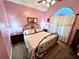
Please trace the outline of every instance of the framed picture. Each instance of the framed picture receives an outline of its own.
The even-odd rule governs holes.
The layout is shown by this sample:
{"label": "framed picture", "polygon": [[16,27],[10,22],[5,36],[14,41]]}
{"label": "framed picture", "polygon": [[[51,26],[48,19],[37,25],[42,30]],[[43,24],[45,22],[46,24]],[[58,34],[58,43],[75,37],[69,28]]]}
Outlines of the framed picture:
{"label": "framed picture", "polygon": [[38,18],[31,17],[27,17],[27,23],[37,23],[38,22]]}

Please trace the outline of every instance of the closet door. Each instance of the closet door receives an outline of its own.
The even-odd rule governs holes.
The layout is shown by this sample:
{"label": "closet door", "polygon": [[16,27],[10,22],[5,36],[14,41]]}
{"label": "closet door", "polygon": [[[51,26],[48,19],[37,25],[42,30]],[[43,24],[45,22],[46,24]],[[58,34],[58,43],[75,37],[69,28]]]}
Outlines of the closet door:
{"label": "closet door", "polygon": [[58,33],[59,35],[59,39],[64,42],[67,43],[68,41],[68,39],[70,34],[71,28],[72,30],[73,23],[75,19],[75,15],[71,15],[73,16],[52,16],[50,19],[51,24],[50,25],[50,32],[53,33]]}

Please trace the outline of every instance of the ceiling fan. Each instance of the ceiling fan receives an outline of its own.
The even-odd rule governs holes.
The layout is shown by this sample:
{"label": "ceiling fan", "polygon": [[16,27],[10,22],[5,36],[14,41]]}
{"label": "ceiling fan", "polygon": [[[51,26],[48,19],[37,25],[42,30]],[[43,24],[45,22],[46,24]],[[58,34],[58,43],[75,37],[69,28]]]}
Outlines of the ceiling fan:
{"label": "ceiling fan", "polygon": [[41,4],[48,6],[53,5],[57,2],[55,1],[63,1],[61,0],[41,0],[39,1],[37,2],[39,3],[43,3]]}
{"label": "ceiling fan", "polygon": [[[43,1],[47,1],[45,0],[41,0],[37,2],[40,3]],[[61,0],[55,0],[58,1],[63,1]],[[54,1],[52,0],[51,0],[49,1]]]}

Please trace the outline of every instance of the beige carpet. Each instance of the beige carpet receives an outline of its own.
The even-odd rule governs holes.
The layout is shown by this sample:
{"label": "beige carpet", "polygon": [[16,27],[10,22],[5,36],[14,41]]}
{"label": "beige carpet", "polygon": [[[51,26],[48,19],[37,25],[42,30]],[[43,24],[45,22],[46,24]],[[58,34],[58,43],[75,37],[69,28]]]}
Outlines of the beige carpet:
{"label": "beige carpet", "polygon": [[[58,46],[57,44],[54,48],[51,48],[47,54],[48,55],[46,55],[42,58],[40,59],[76,59],[75,55],[71,48],[68,46],[60,42],[58,42]],[[13,54],[12,59],[28,59],[28,51],[24,43],[22,43],[24,42],[13,45]]]}

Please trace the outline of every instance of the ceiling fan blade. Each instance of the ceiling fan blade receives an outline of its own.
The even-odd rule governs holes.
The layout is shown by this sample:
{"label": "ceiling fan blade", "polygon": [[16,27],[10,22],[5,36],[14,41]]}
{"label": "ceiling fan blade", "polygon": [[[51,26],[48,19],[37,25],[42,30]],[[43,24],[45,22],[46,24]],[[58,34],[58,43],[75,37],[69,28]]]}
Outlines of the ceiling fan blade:
{"label": "ceiling fan blade", "polygon": [[41,0],[39,1],[37,2],[40,3],[43,1]]}
{"label": "ceiling fan blade", "polygon": [[56,0],[59,1],[63,1],[61,0]]}

